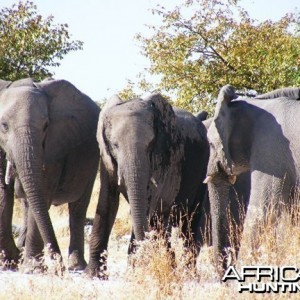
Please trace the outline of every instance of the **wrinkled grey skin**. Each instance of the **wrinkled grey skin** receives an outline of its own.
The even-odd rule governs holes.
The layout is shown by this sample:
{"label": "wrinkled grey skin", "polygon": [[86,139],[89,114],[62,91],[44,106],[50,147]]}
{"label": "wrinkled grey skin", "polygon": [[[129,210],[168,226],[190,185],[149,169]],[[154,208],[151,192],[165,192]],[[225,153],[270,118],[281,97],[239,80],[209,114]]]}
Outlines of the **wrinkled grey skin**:
{"label": "wrinkled grey skin", "polygon": [[[187,215],[181,218],[183,225],[182,231],[190,240],[191,245],[203,243],[200,231],[203,227],[205,216],[203,210],[209,204],[204,202],[207,187],[202,183],[205,177],[209,151],[205,128],[201,122],[191,114],[181,109],[174,109],[160,94],[155,94],[144,100],[138,99],[123,103],[117,96],[110,99],[103,108],[99,120],[97,136],[100,149],[100,193],[90,244],[90,258],[87,273],[93,276],[105,277],[102,271],[103,263],[99,262],[101,254],[106,251],[109,237],[116,215],[119,203],[119,193],[122,193],[129,203],[133,222],[133,233],[129,253],[134,250],[133,240],[141,241],[149,229],[148,224],[149,218],[151,227],[158,229],[157,220],[161,219],[163,228],[169,230],[173,222],[179,224],[180,214]],[[189,236],[187,219],[190,219],[192,236]],[[170,213],[172,209],[173,217],[170,221]]]}
{"label": "wrinkled grey skin", "polygon": [[[297,131],[297,123],[300,117],[300,103],[295,89],[285,89],[266,94],[255,99],[237,100],[233,101],[236,97],[234,90],[231,86],[226,86],[221,89],[214,117],[208,131],[208,137],[210,145],[210,156],[207,173],[209,180],[208,184],[211,208],[213,241],[216,261],[223,261],[220,270],[222,274],[230,262],[230,253],[226,250],[233,247],[237,255],[240,241],[238,240],[235,245],[231,245],[229,240],[230,228],[226,214],[226,210],[232,200],[230,193],[232,179],[246,172],[250,172],[250,197],[244,226],[250,233],[255,247],[256,235],[260,233],[256,230],[257,222],[265,222],[267,215],[267,211],[270,205],[274,205],[276,213],[280,214],[280,206],[282,202],[287,208],[295,186],[299,183],[300,167],[299,135]],[[288,95],[289,98],[285,97],[273,98],[279,95]]]}
{"label": "wrinkled grey skin", "polygon": [[[69,248],[70,268],[83,269],[86,265],[83,254],[84,248],[84,220],[98,166],[99,156],[99,151],[96,139],[96,132],[99,109],[93,101],[68,82],[63,80],[49,80],[38,83],[29,79],[25,79],[14,82],[0,81],[0,157],[0,249],[5,255],[4,260],[15,261],[19,260],[19,251],[13,240],[12,231],[13,193],[23,200],[25,214],[23,227],[28,229],[21,234],[23,242],[26,233],[24,256],[24,262],[41,254],[44,246],[48,245],[53,254],[60,252],[48,211],[51,204],[58,205],[69,202],[71,240]],[[11,162],[12,168],[6,168]]]}

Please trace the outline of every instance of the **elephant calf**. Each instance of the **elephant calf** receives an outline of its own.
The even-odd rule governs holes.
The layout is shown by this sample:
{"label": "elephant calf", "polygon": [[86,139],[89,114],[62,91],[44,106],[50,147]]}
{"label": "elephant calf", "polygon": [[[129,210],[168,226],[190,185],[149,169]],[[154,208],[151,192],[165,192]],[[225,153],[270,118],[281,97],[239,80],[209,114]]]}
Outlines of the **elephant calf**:
{"label": "elephant calf", "polygon": [[175,205],[177,213],[174,218],[178,225],[182,214],[189,216],[182,217],[183,227],[183,234],[187,236],[189,232],[188,223],[191,222],[192,244],[201,243],[200,226],[203,230],[204,225],[199,223],[204,220],[204,208],[207,208],[206,186],[202,183],[205,177],[209,153],[209,148],[204,125],[193,115],[183,110],[173,108],[160,94],[154,94],[144,100],[136,99],[124,103],[116,96],[110,99],[104,107],[101,113],[98,125],[97,137],[100,149],[100,179],[101,185],[99,199],[94,222],[90,245],[90,258],[87,271],[92,276],[102,276],[100,258],[101,254],[106,251],[109,237],[116,215],[119,203],[119,194],[122,193],[129,203],[133,222],[133,231],[129,253],[133,251],[133,240],[144,240],[145,232],[149,229],[148,220],[155,229],[154,215],[161,219],[165,229],[171,228],[169,219],[172,206]]}

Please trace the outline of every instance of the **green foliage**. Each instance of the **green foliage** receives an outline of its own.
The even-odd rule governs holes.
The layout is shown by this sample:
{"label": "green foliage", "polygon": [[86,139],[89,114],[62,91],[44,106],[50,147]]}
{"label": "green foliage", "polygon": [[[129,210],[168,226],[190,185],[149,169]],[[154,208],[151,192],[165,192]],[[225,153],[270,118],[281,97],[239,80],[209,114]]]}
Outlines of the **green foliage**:
{"label": "green foliage", "polygon": [[134,91],[134,83],[132,81],[128,81],[127,84],[127,85],[123,90],[118,93],[118,95],[121,99],[125,101],[140,97],[140,94]]}
{"label": "green foliage", "polygon": [[45,18],[38,14],[36,5],[32,2],[28,1],[24,2],[20,2],[9,8],[2,8],[0,11],[0,79],[14,80],[26,77],[31,77],[37,80],[41,80],[48,76],[52,76],[52,73],[47,69],[50,67],[56,67],[60,65],[59,61],[69,52],[82,49],[83,42],[79,41],[70,41],[70,37],[67,24],[53,24],[53,15]]}
{"label": "green foliage", "polygon": [[131,80],[127,80],[127,84],[126,86],[123,90],[119,91],[118,95],[121,99],[126,101],[129,100],[136,98],[141,98],[143,93],[147,92],[148,93],[160,92],[157,90],[155,90],[154,85],[145,79],[144,74],[140,73],[138,76],[139,80],[137,84]]}
{"label": "green foliage", "polygon": [[173,95],[177,98],[176,105],[195,112],[203,109],[212,110],[212,100],[218,92],[219,88],[225,84],[230,83],[240,90],[246,90],[253,89],[260,93],[281,87],[300,85],[300,22],[294,14],[287,14],[278,21],[268,20],[260,23],[256,20],[251,19],[246,11],[238,5],[238,1],[202,0],[186,0],[182,5],[171,10],[158,6],[153,10],[153,14],[161,16],[162,26],[152,26],[153,36],[145,37],[139,34],[136,38],[141,42],[142,52],[150,61],[149,73],[153,75],[160,75],[161,79],[156,88]]}

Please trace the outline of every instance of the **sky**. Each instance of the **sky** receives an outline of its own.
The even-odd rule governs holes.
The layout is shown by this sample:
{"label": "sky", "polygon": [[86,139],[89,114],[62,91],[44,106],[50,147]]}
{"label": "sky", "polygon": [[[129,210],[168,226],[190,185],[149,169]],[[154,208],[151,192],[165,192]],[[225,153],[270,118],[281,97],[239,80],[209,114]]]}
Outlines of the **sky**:
{"label": "sky", "polygon": [[[33,0],[40,14],[45,17],[50,15],[54,15],[54,23],[68,23],[72,40],[80,40],[84,42],[83,50],[68,53],[63,59],[60,66],[50,70],[55,73],[54,78],[59,79],[65,79],[73,83],[76,87],[96,101],[108,98],[125,87],[128,79],[134,81],[138,73],[142,71],[149,66],[148,60],[142,55],[140,46],[134,38],[136,34],[149,35],[150,33],[145,24],[160,25],[160,19],[151,13],[151,8],[155,7],[157,3],[170,8],[180,4],[181,0],[62,0]],[[241,0],[240,4],[248,11],[251,17],[260,20],[270,19],[277,20],[288,12],[293,12],[297,7],[300,11],[300,0]],[[0,7],[9,7],[18,2],[17,0],[1,0]]]}

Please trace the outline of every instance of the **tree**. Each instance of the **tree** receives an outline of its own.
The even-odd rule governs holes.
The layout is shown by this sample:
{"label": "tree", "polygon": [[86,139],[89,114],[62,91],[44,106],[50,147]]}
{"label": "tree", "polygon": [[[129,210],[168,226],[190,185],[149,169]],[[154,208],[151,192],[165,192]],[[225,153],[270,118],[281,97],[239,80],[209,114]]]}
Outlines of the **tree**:
{"label": "tree", "polygon": [[0,78],[7,80],[14,80],[26,77],[31,77],[37,80],[40,80],[53,75],[49,70],[49,67],[56,67],[60,65],[58,61],[62,59],[67,53],[81,49],[83,44],[81,41],[70,41],[70,37],[67,24],[53,24],[53,15],[45,18],[38,14],[36,5],[33,2],[27,1],[23,3],[21,1],[9,8],[2,8],[0,11]]}
{"label": "tree", "polygon": [[159,15],[162,19],[162,26],[150,26],[154,34],[147,38],[139,34],[137,37],[141,44],[143,53],[150,61],[149,74],[162,76],[156,88],[164,92],[174,94],[177,99],[176,104],[182,107],[195,112],[201,109],[211,109],[211,102],[218,92],[219,88],[228,82],[240,90],[255,90],[260,93],[281,87],[300,85],[300,19],[294,14],[287,14],[278,21],[268,20],[261,22],[250,18],[248,13],[238,5],[239,0],[186,0],[182,5],[169,10],[161,6],[153,9],[153,14]]}

